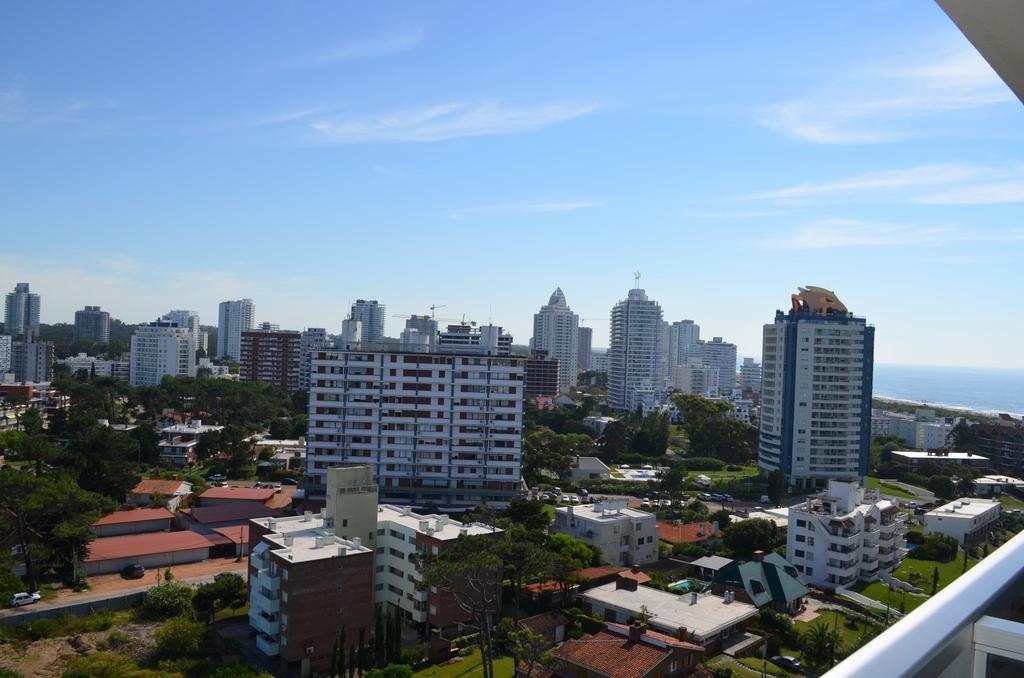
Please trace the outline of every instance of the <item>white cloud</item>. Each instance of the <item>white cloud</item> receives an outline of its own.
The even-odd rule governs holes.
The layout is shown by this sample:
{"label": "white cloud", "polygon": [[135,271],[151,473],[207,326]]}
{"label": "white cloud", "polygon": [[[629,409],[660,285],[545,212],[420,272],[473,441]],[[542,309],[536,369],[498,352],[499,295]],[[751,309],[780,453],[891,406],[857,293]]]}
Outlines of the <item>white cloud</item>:
{"label": "white cloud", "polygon": [[536,130],[586,115],[596,110],[597,106],[593,104],[550,103],[533,106],[504,106],[494,103],[470,104],[455,102],[386,114],[370,118],[314,122],[310,126],[324,142],[342,144],[407,142],[429,142],[468,137],[509,134]]}
{"label": "white cloud", "polygon": [[348,42],[326,49],[297,56],[279,63],[280,68],[296,68],[316,66],[401,53],[415,49],[423,40],[423,31],[416,30],[391,33]]}
{"label": "white cloud", "polygon": [[712,210],[688,210],[679,214],[685,219],[701,220],[738,219],[749,219],[780,215],[786,212],[779,210],[724,210],[720,211]]}
{"label": "white cloud", "polygon": [[908,66],[890,64],[860,69],[846,74],[838,73],[831,85],[817,92],[771,106],[758,121],[765,126],[804,141],[826,144],[875,143],[896,140],[920,133],[920,122],[923,118],[953,111],[969,109],[1015,100],[1011,92],[973,48],[959,46],[956,50],[936,53],[914,65]]}
{"label": "white cloud", "polygon": [[1002,182],[975,185],[952,189],[947,191],[920,196],[913,201],[924,204],[959,205],[1019,203],[1024,202],[1024,181],[1006,181]]}
{"label": "white cloud", "polygon": [[972,165],[946,164],[924,165],[905,169],[870,172],[835,181],[815,183],[808,183],[752,194],[750,198],[781,201],[800,200],[822,196],[868,191],[873,193],[881,191],[900,190],[939,186],[962,182],[984,176],[991,176],[997,169]]}
{"label": "white cloud", "polygon": [[267,126],[295,122],[318,114],[324,112],[324,107],[320,106],[313,107],[264,116],[265,117],[254,118],[229,125],[227,127],[241,129]]}
{"label": "white cloud", "polygon": [[812,221],[802,225],[792,234],[784,238],[765,241],[761,244],[769,249],[790,250],[811,250],[864,247],[913,246],[922,247],[937,247],[956,242],[1007,242],[1024,240],[1024,228],[993,232],[964,231],[954,226],[924,226],[862,221],[856,219],[832,218]]}

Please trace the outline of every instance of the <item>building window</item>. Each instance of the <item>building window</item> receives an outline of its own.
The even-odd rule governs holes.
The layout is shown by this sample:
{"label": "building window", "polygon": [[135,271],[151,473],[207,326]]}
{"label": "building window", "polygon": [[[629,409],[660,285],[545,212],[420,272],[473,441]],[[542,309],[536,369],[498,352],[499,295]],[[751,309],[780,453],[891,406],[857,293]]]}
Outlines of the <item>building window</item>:
{"label": "building window", "polygon": [[809,576],[813,576],[813,568],[809,566],[805,568],[805,574]]}

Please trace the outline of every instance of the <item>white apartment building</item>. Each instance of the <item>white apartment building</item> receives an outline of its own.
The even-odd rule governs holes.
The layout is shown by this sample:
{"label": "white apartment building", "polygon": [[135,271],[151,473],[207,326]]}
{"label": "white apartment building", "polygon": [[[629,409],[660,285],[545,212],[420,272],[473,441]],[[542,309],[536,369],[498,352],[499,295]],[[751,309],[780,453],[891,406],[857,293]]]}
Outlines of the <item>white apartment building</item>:
{"label": "white apartment building", "polygon": [[997,500],[991,500],[972,498],[964,498],[952,501],[925,514],[923,518],[923,534],[941,534],[955,538],[964,548],[969,548],[987,539],[997,522],[1001,512],[1001,503]]}
{"label": "white apartment building", "polygon": [[429,591],[422,588],[422,576],[415,562],[418,556],[427,553],[436,555],[461,536],[495,535],[502,533],[500,529],[480,523],[463,523],[448,516],[435,514],[423,515],[413,512],[409,507],[383,504],[377,507],[377,535],[374,582],[375,602],[393,604],[402,610],[407,621],[423,624],[442,625],[434,622],[439,613],[438,604],[430,602],[431,594],[437,594],[436,588]]}
{"label": "white apartment building", "polygon": [[713,337],[711,342],[700,340],[695,348],[704,366],[717,369],[718,373],[718,380],[716,384],[716,389],[719,394],[726,395],[731,394],[737,384],[737,348],[735,344],[723,341],[722,337]]}
{"label": "white apartment building", "polygon": [[717,394],[717,386],[719,378],[719,372],[717,368],[703,366],[702,360],[698,358],[689,358],[686,366],[675,366],[672,371],[672,381],[674,389],[688,395],[712,396]]}
{"label": "white apartment building", "polygon": [[241,356],[241,333],[253,328],[255,310],[253,301],[247,298],[235,301],[225,301],[220,303],[219,308],[217,344],[217,357],[225,357],[238,362]]}
{"label": "white apartment building", "polygon": [[442,345],[430,352],[426,337],[415,335],[421,343],[391,346],[339,342],[339,349],[318,351],[312,359],[306,475],[311,500],[324,497],[328,467],[339,464],[365,464],[372,467],[383,500],[390,503],[468,508],[484,502],[499,507],[522,492],[521,471],[524,359],[503,355],[498,342],[501,328],[483,327],[474,344]]}
{"label": "white apartment building", "polygon": [[77,355],[57,361],[67,366],[71,375],[75,374],[80,370],[84,370],[89,374],[94,374],[97,376],[107,377],[112,376],[113,361],[98,358],[93,356],[89,356],[85,353],[78,353]]}
{"label": "white apartment building", "polygon": [[130,382],[132,386],[157,386],[164,376],[196,376],[194,337],[190,329],[171,321],[161,319],[137,328],[131,339],[130,366]]}
{"label": "white apartment building", "polygon": [[301,333],[300,346],[299,388],[308,392],[310,385],[310,379],[312,356],[317,352],[331,346],[331,340],[325,328],[308,328]]}
{"label": "white apartment building", "polygon": [[944,449],[949,447],[948,438],[954,427],[963,418],[955,417],[940,417],[931,409],[918,409],[912,414],[882,410],[872,410],[871,419],[872,436],[881,436],[890,435],[899,437],[909,447],[921,450]]}
{"label": "white apartment building", "polygon": [[200,318],[197,312],[189,310],[171,310],[162,318],[175,322],[180,326],[189,328],[193,336],[196,350],[208,351],[208,335],[200,329]]}
{"label": "white apartment building", "polygon": [[41,299],[39,295],[31,292],[29,283],[16,283],[15,290],[6,294],[5,301],[5,313],[4,334],[20,339],[26,338],[35,339],[39,333]]}
{"label": "white apartment building", "polygon": [[861,318],[854,317],[831,291],[809,286],[792,295],[792,308],[787,314],[777,310],[774,323],[765,325],[763,332],[763,380],[759,437],[759,466],[766,471],[781,470],[790,486],[820,487],[829,479],[858,480],[867,475],[873,366],[874,329]]}
{"label": "white apartment building", "polygon": [[559,360],[558,381],[558,390],[561,394],[568,391],[576,385],[579,342],[579,318],[567,304],[564,294],[559,287],[550,296],[548,304],[541,307],[540,311],[534,315],[531,349],[547,351],[549,355]]}
{"label": "white apartment building", "polygon": [[857,483],[830,480],[825,491],[809,497],[805,503],[789,508],[787,538],[787,558],[810,583],[820,587],[838,588],[847,587],[858,581],[873,581],[886,578],[900,563],[905,554],[905,514],[900,512],[898,504],[880,498],[876,490],[866,490]]}
{"label": "white apartment building", "polygon": [[351,319],[360,321],[362,325],[362,336],[364,342],[379,342],[383,340],[384,336],[386,306],[375,300],[358,299],[351,307],[350,314]]}
{"label": "white apartment building", "polygon": [[761,364],[749,357],[743,359],[740,369],[740,388],[744,391],[759,393],[761,389],[762,371]]}
{"label": "white apartment building", "polygon": [[700,326],[692,320],[684,319],[684,320],[671,323],[669,330],[669,361],[668,365],[670,370],[674,367],[687,365],[690,358],[699,357],[694,351],[700,339]]}
{"label": "white apartment building", "polygon": [[566,534],[600,549],[603,560],[613,565],[629,566],[655,562],[658,558],[658,529],[655,515],[628,507],[627,500],[609,500],[588,505],[561,507],[556,508],[554,521],[551,528],[552,532]]}
{"label": "white apartment building", "polygon": [[[496,355],[502,355],[506,356],[510,354],[513,337],[501,327],[492,325],[483,325],[478,328],[472,324],[448,325],[446,329],[438,334],[437,347],[442,350],[453,350],[464,346],[476,351],[482,346],[486,347],[497,346]],[[421,341],[414,338],[413,342]]]}
{"label": "white apartment building", "polygon": [[595,372],[605,374],[609,374],[610,364],[609,354],[605,352],[592,351],[590,357],[589,370]]}
{"label": "white apartment building", "polygon": [[201,420],[195,419],[185,423],[177,424],[161,429],[161,439],[158,446],[160,460],[176,467],[182,467],[196,460],[196,449],[199,439],[204,433],[223,430],[224,426],[212,425],[204,425]]}
{"label": "white apartment building", "polygon": [[632,411],[636,408],[637,391],[642,387],[652,388],[659,386],[658,381],[662,373],[662,352],[660,346],[662,331],[662,310],[658,303],[648,298],[644,290],[636,288],[629,291],[627,299],[617,303],[611,311],[608,386],[609,390],[608,405],[613,408]]}
{"label": "white apartment building", "polygon": [[752,422],[756,415],[756,408],[753,400],[745,398],[734,392],[731,396],[726,397],[720,396],[712,396],[707,399],[714,401],[722,401],[727,402],[734,408],[726,415],[730,418],[749,424]]}

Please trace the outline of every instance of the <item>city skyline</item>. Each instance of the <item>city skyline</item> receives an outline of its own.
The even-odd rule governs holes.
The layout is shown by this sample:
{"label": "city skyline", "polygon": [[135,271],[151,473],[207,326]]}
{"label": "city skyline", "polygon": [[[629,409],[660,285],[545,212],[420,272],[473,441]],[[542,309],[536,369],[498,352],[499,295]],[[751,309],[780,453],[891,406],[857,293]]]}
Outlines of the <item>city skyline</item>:
{"label": "city skyline", "polygon": [[[1019,209],[1024,197],[1020,104],[936,5],[865,2],[852,7],[790,2],[782,7],[745,6],[745,21],[736,23],[732,8],[661,4],[640,8],[529,7],[307,6],[249,14],[230,4],[191,14],[168,7],[70,7],[58,14],[33,6],[4,7],[0,37],[0,216],[6,243],[0,258],[0,289],[28,280],[43,297],[42,322],[72,322],[75,309],[98,304],[124,322],[147,322],[170,307],[193,309],[213,325],[219,299],[253,298],[261,319],[291,328],[324,327],[335,333],[356,298],[379,299],[390,315],[426,314],[431,304],[447,305],[438,316],[493,320],[526,344],[534,311],[556,286],[564,290],[598,347],[608,347],[608,313],[642,271],[640,286],[663,305],[666,320],[696,319],[706,337],[723,336],[748,357],[760,355],[760,328],[801,284],[827,286],[878,327],[877,360],[881,363],[1022,368],[1017,345],[1024,319],[1009,312],[1023,278],[1014,263],[1024,251]],[[483,264],[492,242],[517,274],[467,278],[467,267]],[[402,321],[387,317],[386,334],[398,336]],[[173,233],[177,256],[162,256]],[[965,351],[982,334],[985,351]]]}

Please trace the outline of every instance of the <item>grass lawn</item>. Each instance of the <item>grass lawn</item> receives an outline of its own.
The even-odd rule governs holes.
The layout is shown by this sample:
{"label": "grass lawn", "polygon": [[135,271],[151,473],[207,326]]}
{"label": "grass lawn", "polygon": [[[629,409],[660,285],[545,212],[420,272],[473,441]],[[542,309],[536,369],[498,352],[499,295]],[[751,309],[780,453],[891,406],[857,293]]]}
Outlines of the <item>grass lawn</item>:
{"label": "grass lawn", "polygon": [[542,501],[541,506],[542,510],[545,514],[549,521],[553,521],[556,514],[556,508],[553,504],[543,503]]}
{"label": "grass lawn", "polygon": [[[857,643],[864,631],[867,623],[857,618],[856,623],[857,628],[853,629],[847,627],[846,623],[849,618],[836,610],[821,610],[818,618],[811,622],[794,622],[794,629],[799,633],[804,634],[810,627],[824,624],[837,630],[841,636],[843,647],[848,649]],[[798,656],[796,648],[784,648],[782,654],[787,654]]]}
{"label": "grass lawn", "polygon": [[999,495],[999,500],[1004,510],[1019,509],[1024,509],[1024,502],[1011,495],[1005,494]]}
{"label": "grass lawn", "polygon": [[[442,665],[432,666],[415,673],[413,678],[477,678],[483,676],[483,669],[479,649],[475,649],[471,655],[454,660]],[[498,657],[494,663],[494,672],[495,678],[510,678],[515,674],[512,657]]]}
{"label": "grass lawn", "polygon": [[881,482],[877,477],[867,477],[867,487],[871,489],[878,489],[884,494],[912,500],[917,500],[916,496],[896,486]]}
{"label": "grass lawn", "polygon": [[758,467],[754,466],[744,466],[738,471],[730,471],[726,470],[718,471],[689,471],[688,477],[696,478],[699,475],[705,475],[713,480],[743,478],[758,475]]}
{"label": "grass lawn", "polygon": [[214,616],[214,622],[235,617],[247,617],[248,615],[249,605],[247,604],[242,607],[238,608],[234,612],[230,608],[218,611]]}
{"label": "grass lawn", "polygon": [[[950,562],[942,563],[926,560],[919,560],[909,557],[905,558],[893,574],[898,579],[911,583],[911,575],[918,574],[921,578],[915,585],[923,589],[925,593],[931,594],[931,585],[934,569],[938,566],[939,574],[938,590],[941,590],[961,575],[963,571],[963,549],[959,549],[956,558]],[[968,562],[968,570],[980,561],[969,557]]]}
{"label": "grass lawn", "polygon": [[[751,657],[740,658],[730,661],[725,654],[721,654],[704,663],[708,667],[714,669],[731,669],[735,678],[761,678],[765,675],[761,670],[766,666],[763,659]],[[782,669],[767,661],[767,675],[773,675],[784,676],[797,674],[789,674]]]}
{"label": "grass lawn", "polygon": [[927,598],[903,593],[894,589],[890,600],[887,585],[880,581],[867,583],[861,582],[850,589],[856,592],[875,600],[883,604],[891,604],[892,609],[899,610],[901,598],[904,602],[904,611],[908,613],[927,600]]}

